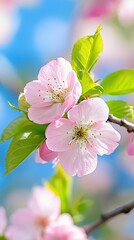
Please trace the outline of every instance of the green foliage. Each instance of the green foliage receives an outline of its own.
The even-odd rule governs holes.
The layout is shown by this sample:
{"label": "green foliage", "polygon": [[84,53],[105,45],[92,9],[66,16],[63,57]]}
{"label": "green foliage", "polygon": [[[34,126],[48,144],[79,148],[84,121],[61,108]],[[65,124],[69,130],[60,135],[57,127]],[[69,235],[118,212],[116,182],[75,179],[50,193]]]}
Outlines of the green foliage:
{"label": "green foliage", "polygon": [[[72,52],[72,66],[75,71],[82,86],[82,94],[83,92],[84,96],[88,96],[85,94],[90,92],[87,92],[95,87],[96,87],[96,83],[93,80],[90,75],[89,75],[92,69],[97,62],[99,58],[99,56],[103,49],[103,43],[102,38],[100,34],[100,29],[101,31],[100,25],[93,36],[87,36],[79,39],[74,45]],[[100,93],[96,88],[96,93],[94,93],[100,95]]]}
{"label": "green foliage", "polygon": [[71,208],[71,213],[75,222],[79,222],[83,220],[85,216],[85,214],[90,207],[92,206],[93,202],[91,200],[87,199],[84,199],[86,198],[82,195],[80,196],[73,201]]}
{"label": "green foliage", "polygon": [[4,236],[0,236],[0,240],[6,240],[8,239]]}
{"label": "green foliage", "polygon": [[96,84],[93,88],[89,89],[86,93],[82,95],[83,97],[86,96],[94,97],[101,96],[103,93],[103,87],[99,86],[101,85]]}
{"label": "green foliage", "polygon": [[20,129],[13,138],[13,139],[9,147],[6,160],[6,173],[4,174],[8,174],[13,170],[29,156],[33,151],[39,147],[41,143],[45,140],[45,130],[47,126],[48,125],[42,125],[34,124],[28,120],[26,121],[25,122],[25,127],[24,125],[22,129],[19,125],[19,129]]}
{"label": "green foliage", "polygon": [[109,108],[110,112],[110,113],[119,118],[126,118],[130,120],[134,121],[134,108],[131,104],[124,101],[118,100],[110,100],[112,101],[108,101],[107,104]]}
{"label": "green foliage", "polygon": [[52,177],[47,185],[51,190],[55,192],[55,194],[59,196],[61,200],[61,211],[62,213],[71,211],[70,210],[70,205],[72,189],[72,180],[71,176],[66,173],[60,165],[59,165],[56,172]]}
{"label": "green foliage", "polygon": [[20,130],[21,129],[22,129],[25,124],[26,122],[27,124],[27,117],[24,115],[22,115],[20,116],[11,122],[4,130],[2,134],[2,136],[0,140],[0,143],[10,139],[11,138],[17,134]]}
{"label": "green foliage", "polygon": [[114,95],[120,95],[132,93],[134,92],[134,70],[132,69],[127,69],[125,70],[120,70],[112,73],[105,77],[101,84],[101,85],[104,89],[104,90],[103,94]]}

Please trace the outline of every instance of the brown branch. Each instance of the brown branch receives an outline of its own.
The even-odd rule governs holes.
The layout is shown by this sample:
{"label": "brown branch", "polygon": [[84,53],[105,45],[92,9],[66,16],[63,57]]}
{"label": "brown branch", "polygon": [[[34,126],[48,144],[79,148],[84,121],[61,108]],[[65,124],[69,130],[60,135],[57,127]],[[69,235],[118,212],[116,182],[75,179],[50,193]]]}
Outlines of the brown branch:
{"label": "brown branch", "polygon": [[108,118],[108,121],[116,124],[125,128],[126,128],[129,133],[132,132],[134,132],[134,124],[130,122],[126,121],[128,120],[120,119],[110,114]]}
{"label": "brown branch", "polygon": [[112,211],[107,213],[101,214],[100,219],[94,223],[90,225],[84,227],[86,233],[88,234],[90,233],[97,228],[109,220],[116,216],[121,214],[125,214],[129,213],[133,208],[134,210],[134,201],[131,202],[125,205],[115,209],[115,210]]}

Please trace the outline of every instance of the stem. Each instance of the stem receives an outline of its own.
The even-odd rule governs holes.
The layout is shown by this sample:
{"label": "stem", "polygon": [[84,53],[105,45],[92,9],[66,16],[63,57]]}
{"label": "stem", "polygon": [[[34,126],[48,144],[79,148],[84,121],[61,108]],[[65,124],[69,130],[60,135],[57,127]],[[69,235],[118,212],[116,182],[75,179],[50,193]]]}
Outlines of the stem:
{"label": "stem", "polygon": [[126,121],[128,120],[120,119],[110,114],[108,118],[108,121],[111,122],[112,122],[127,129],[128,132],[131,133],[129,132],[134,132],[134,124],[130,122]]}
{"label": "stem", "polygon": [[113,218],[118,215],[123,214],[128,214],[133,208],[134,210],[134,201],[133,201],[129,203],[117,208],[110,212],[102,214],[101,215],[99,220],[92,224],[84,227],[86,233],[88,234],[90,233],[97,228],[109,220]]}

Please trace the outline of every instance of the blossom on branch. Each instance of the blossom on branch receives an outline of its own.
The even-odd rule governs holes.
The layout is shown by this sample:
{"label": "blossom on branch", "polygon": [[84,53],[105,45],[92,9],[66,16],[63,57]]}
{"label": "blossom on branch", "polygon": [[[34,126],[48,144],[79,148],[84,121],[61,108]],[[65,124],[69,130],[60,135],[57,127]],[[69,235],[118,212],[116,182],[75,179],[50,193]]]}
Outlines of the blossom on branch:
{"label": "blossom on branch", "polygon": [[58,220],[54,222],[50,225],[49,226],[46,230],[45,236],[43,240],[77,240],[86,240],[87,238],[87,236],[83,229],[74,225],[73,221],[70,215],[68,214],[63,214],[59,216]]}
{"label": "blossom on branch", "polygon": [[49,123],[63,116],[70,108],[76,104],[81,94],[82,90],[81,86],[74,71],[73,71],[70,63],[62,58],[58,58],[57,60],[53,60],[41,68],[38,76],[38,80],[32,81],[26,85],[24,91],[27,102],[31,105],[28,111],[28,115],[29,119],[36,123],[41,124]]}
{"label": "blossom on branch", "polygon": [[105,102],[100,98],[93,98],[91,99],[82,101],[82,102],[72,108],[68,113],[68,119],[61,118],[58,120],[53,122],[47,127],[46,132],[46,144],[50,150],[58,153],[58,158],[60,163],[67,172],[72,176],[76,175],[81,176],[88,174],[94,171],[97,165],[97,154],[101,155],[107,154],[111,154],[115,149],[118,145],[120,139],[120,135],[110,124],[106,122],[108,118],[109,111],[107,106]]}

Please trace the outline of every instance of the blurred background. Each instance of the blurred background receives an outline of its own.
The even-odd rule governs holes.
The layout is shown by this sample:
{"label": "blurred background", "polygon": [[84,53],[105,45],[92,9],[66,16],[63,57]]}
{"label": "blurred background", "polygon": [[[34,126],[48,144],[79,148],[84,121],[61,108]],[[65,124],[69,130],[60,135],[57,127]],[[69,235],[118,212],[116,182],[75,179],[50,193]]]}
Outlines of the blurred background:
{"label": "blurred background", "polygon": [[[17,106],[18,93],[24,89],[25,83],[36,79],[40,68],[49,61],[60,56],[70,60],[72,47],[75,41],[82,36],[93,34],[100,23],[102,24],[102,34],[104,42],[104,49],[99,63],[94,70],[95,79],[102,78],[112,71],[124,68],[134,68],[134,0],[34,0],[0,0],[0,134],[10,121],[17,117],[19,113],[10,109],[8,101]],[[121,146],[112,155],[99,158],[98,167],[96,171],[91,175],[80,178],[75,178],[75,192],[76,196],[80,192],[85,194],[94,201],[94,205],[90,208],[86,218],[91,222],[98,218],[99,214],[113,209],[113,208],[130,201],[134,198],[134,156],[130,157],[127,153],[126,148],[129,141],[129,136],[126,131],[115,126],[122,134]],[[9,213],[15,210],[16,208],[25,206],[27,197],[31,188],[36,185],[42,184],[44,180],[49,179],[53,172],[51,164],[43,165],[34,163],[34,153],[22,164],[8,176],[4,176],[5,168],[5,160],[9,142],[0,145],[0,205],[4,205]],[[96,231],[93,235],[97,240],[134,240],[134,213],[124,216],[120,216],[110,222],[106,225]],[[120,97],[134,104],[134,94]]]}

